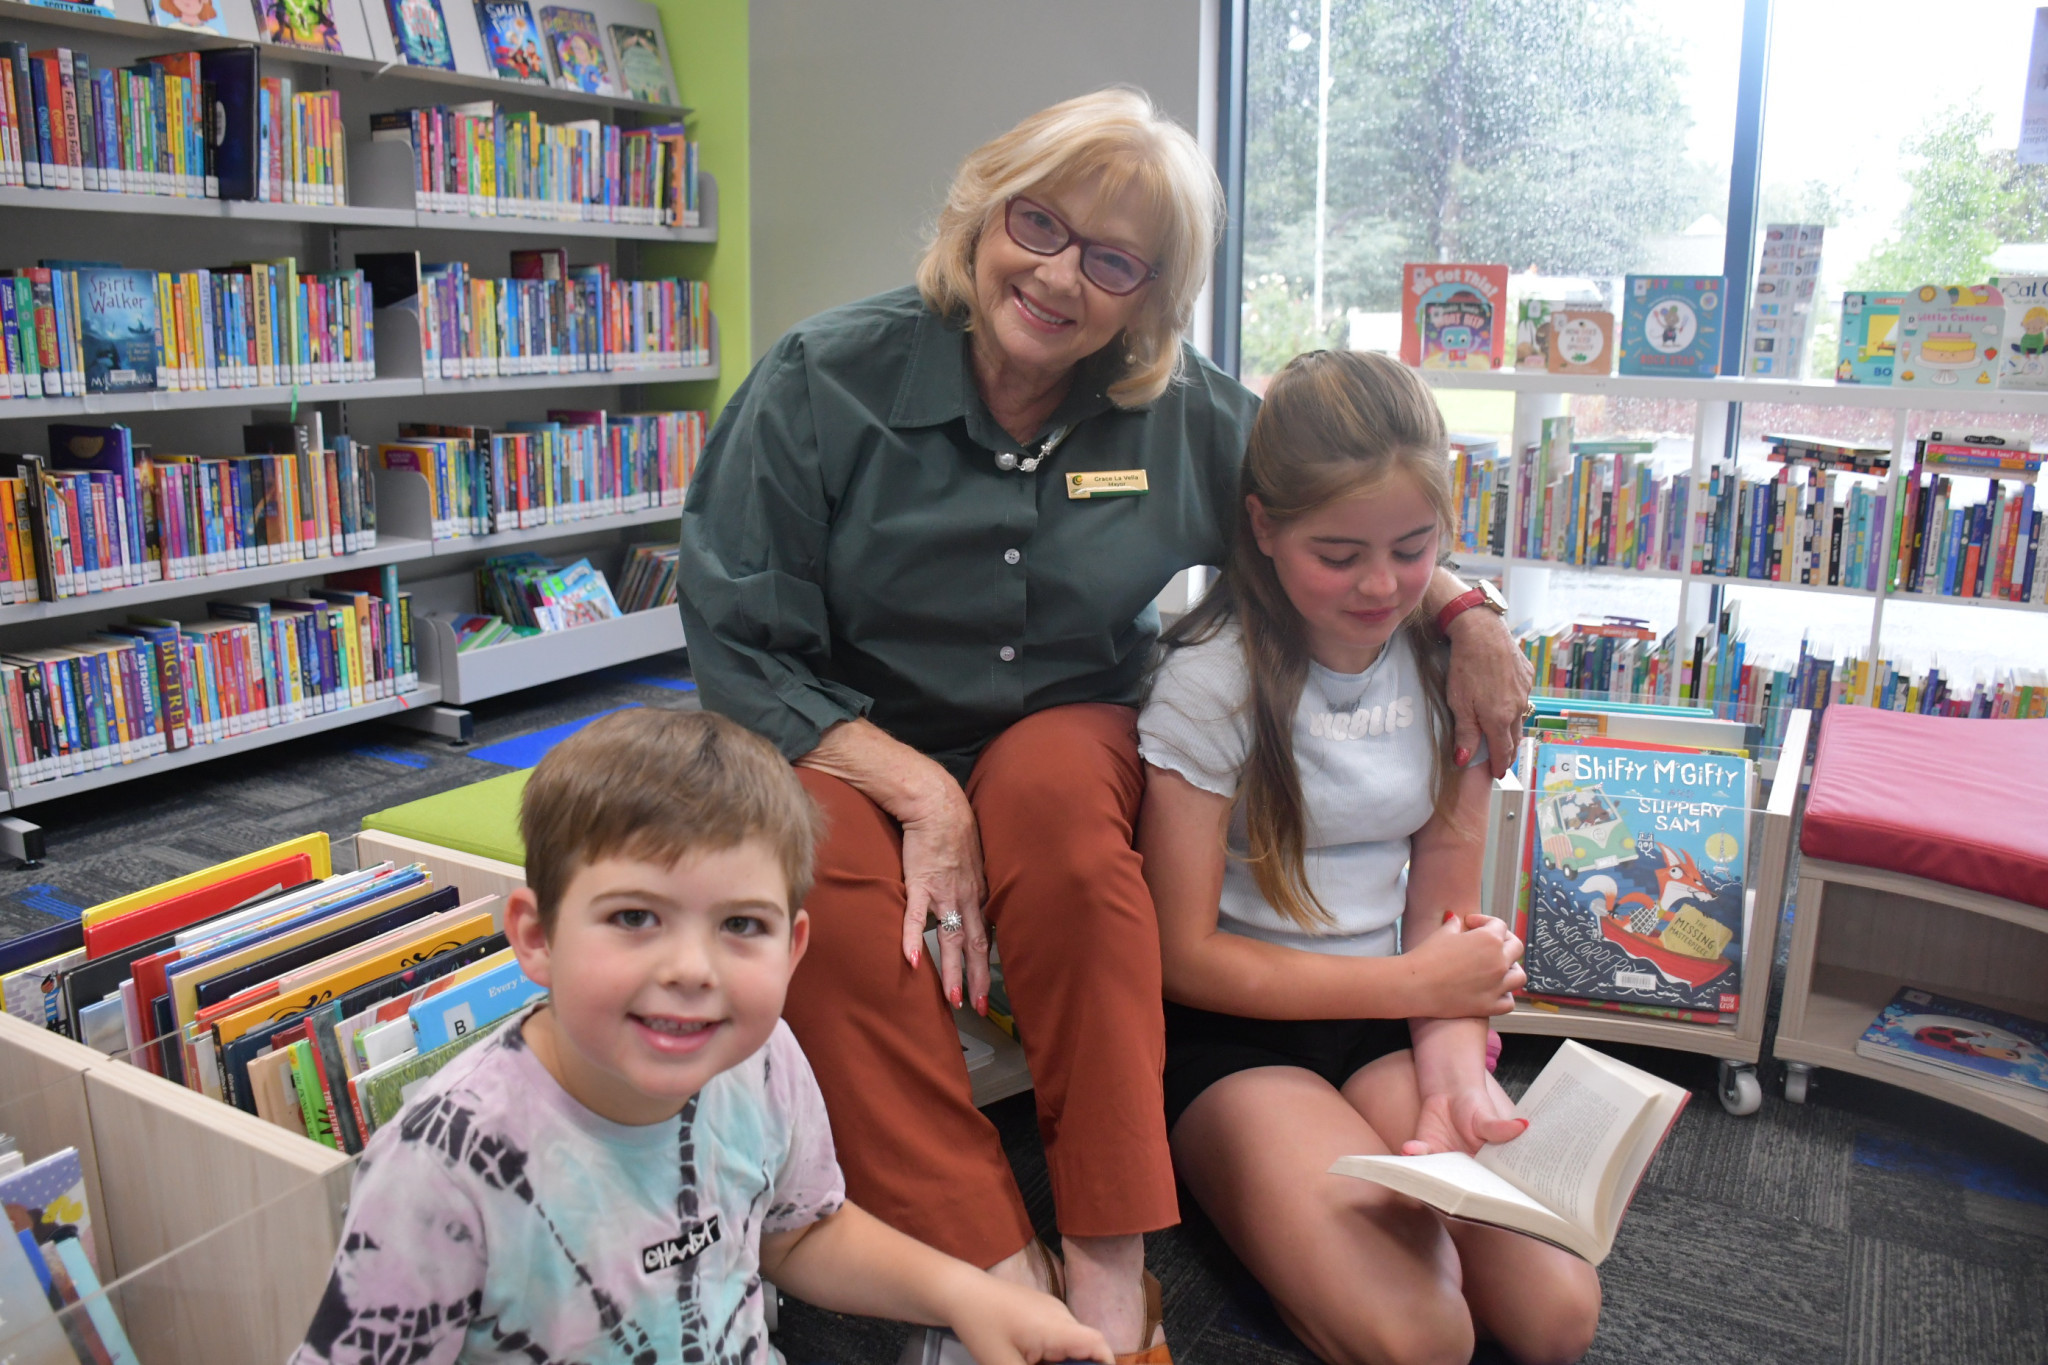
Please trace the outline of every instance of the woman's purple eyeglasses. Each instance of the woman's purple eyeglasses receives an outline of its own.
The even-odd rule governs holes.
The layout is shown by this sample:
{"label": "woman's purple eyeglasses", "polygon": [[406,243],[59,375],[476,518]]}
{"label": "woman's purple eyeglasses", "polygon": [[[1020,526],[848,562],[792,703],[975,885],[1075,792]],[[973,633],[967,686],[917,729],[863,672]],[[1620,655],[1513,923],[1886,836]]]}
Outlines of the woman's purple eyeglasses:
{"label": "woman's purple eyeglasses", "polygon": [[1057,214],[1037,203],[1020,197],[1009,201],[1006,212],[1006,230],[1011,239],[1025,250],[1043,256],[1056,256],[1072,245],[1081,246],[1080,269],[1083,276],[1103,291],[1116,296],[1128,295],[1160,274],[1158,268],[1129,251],[1078,235]]}

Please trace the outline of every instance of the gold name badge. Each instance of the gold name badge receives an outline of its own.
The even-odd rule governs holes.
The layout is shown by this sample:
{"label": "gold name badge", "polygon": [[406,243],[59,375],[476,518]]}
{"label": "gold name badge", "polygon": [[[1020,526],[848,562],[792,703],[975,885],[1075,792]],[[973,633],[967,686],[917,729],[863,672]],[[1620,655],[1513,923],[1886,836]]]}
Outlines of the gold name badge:
{"label": "gold name badge", "polygon": [[1066,476],[1067,494],[1070,499],[1086,499],[1142,495],[1149,491],[1146,471],[1142,469],[1114,471],[1076,472]]}

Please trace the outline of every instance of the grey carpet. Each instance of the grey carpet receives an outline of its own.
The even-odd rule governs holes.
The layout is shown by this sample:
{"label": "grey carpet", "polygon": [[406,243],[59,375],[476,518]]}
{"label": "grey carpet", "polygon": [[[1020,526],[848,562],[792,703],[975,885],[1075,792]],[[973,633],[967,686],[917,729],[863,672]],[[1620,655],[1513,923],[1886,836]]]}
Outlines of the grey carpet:
{"label": "grey carpet", "polygon": [[[1713,1062],[1676,1053],[1618,1047],[1616,1055],[1690,1087],[1696,1097],[1650,1170],[1603,1272],[1606,1309],[1589,1363],[1677,1365],[2041,1365],[2048,1360],[2048,1167],[2043,1146],[1988,1121],[1883,1084],[1819,1072],[1807,1106],[1786,1105],[1767,1062],[1764,1110],[1752,1118],[1731,1118],[1715,1101]],[[49,918],[314,828],[345,837],[366,813],[506,771],[433,738],[375,725],[294,743],[28,810],[48,830],[49,862],[37,871],[0,870],[0,938],[49,922]],[[1150,1238],[1147,1259],[1165,1288],[1168,1333],[1180,1365],[1293,1365],[1311,1360],[1193,1203],[1184,1201],[1182,1225]],[[478,747],[625,704],[693,706],[684,659],[676,655],[475,706]],[[778,1340],[791,1365],[892,1365],[908,1333],[900,1324],[848,1318],[788,1303]],[[1041,1233],[1054,1237],[1049,1185],[1028,1094],[991,1108]],[[1512,1091],[1536,1075],[1555,1043],[1509,1037],[1501,1070]]]}

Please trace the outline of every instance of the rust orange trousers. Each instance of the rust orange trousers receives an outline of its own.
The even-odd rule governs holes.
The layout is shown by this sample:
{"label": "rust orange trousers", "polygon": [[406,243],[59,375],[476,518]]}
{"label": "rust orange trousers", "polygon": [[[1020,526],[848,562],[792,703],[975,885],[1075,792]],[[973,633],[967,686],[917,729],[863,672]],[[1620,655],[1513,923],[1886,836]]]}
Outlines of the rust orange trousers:
{"label": "rust orange trousers", "polygon": [[[965,788],[979,825],[988,882],[987,911],[1032,1077],[1059,1228],[1066,1235],[1103,1236],[1155,1231],[1179,1220],[1162,1103],[1163,1025],[1158,927],[1133,840],[1143,781],[1131,708],[1083,703],[1039,712],[1011,726],[985,749]],[[798,769],[828,821],[810,897],[811,942],[789,990],[785,1016],[803,1046],[823,1091],[850,1198],[888,1224],[973,1264],[986,1267],[1022,1249],[1034,1233],[996,1130],[972,1103],[970,1083],[935,962],[926,954],[914,969],[900,951],[906,903],[899,825],[842,779]]]}

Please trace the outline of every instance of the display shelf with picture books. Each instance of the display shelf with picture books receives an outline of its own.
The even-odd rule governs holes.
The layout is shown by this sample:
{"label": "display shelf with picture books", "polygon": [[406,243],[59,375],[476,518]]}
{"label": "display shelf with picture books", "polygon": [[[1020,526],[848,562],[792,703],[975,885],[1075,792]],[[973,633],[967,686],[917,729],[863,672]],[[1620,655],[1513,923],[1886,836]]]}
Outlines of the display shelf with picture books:
{"label": "display shelf with picture books", "polygon": [[444,686],[442,700],[457,706],[681,649],[685,643],[681,617],[672,607],[654,609],[465,651],[460,649],[451,621],[437,615],[426,618],[426,637],[436,653],[438,671]]}
{"label": "display shelf with picture books", "polygon": [[[1767,726],[1781,726],[1788,693],[1750,693],[1749,683],[1774,677],[1797,692],[1793,705],[1823,709],[1836,701],[1953,715],[2048,716],[2048,678],[2025,656],[1967,684],[1946,676],[1934,661],[1899,658],[1887,650],[1886,603],[1907,601],[2037,612],[2048,609],[2048,560],[2034,483],[2039,456],[2024,450],[2025,435],[2004,430],[1997,414],[2048,416],[2048,392],[2013,387],[1967,390],[1749,379],[1560,374],[1540,370],[1422,369],[1422,378],[1438,390],[1490,390],[1514,394],[1511,431],[1499,437],[1452,435],[1461,519],[1495,517],[1486,540],[1461,530],[1456,561],[1501,576],[1510,619],[1530,652],[1584,629],[1543,615],[1549,572],[1557,569],[1677,582],[1676,624],[1639,652],[1638,666],[1657,662],[1655,694],[1631,693],[1634,700],[1711,704]],[[1868,645],[1839,658],[1743,659],[1731,588],[1861,599],[1871,603]],[[1640,456],[1571,441],[1570,399],[1575,395],[1690,402],[1695,416],[1690,467],[1632,465]],[[1771,474],[1732,469],[1724,454],[1734,405],[1755,402],[1890,409],[1892,437],[1863,447],[1786,434],[1768,436]],[[1982,426],[1913,439],[1913,413],[1979,413]]]}
{"label": "display shelf with picture books", "polygon": [[1753,1113],[1762,1100],[1757,1076],[1800,781],[1792,768],[1766,779],[1759,770],[1780,752],[1804,753],[1811,714],[1792,710],[1777,748],[1756,744],[1751,730],[1705,709],[1542,698],[1515,767],[1493,784],[1482,873],[1482,906],[1512,924],[1527,945],[1528,994],[1493,1024],[1498,1030],[1665,1047],[1719,1058],[1722,1103],[1736,1114]]}
{"label": "display shelf with picture books", "polygon": [[[544,81],[499,76],[492,47],[474,6],[453,0],[412,7],[406,18],[425,16],[426,45],[445,44],[438,52],[426,52],[409,32],[403,44],[388,5],[377,0],[320,0],[301,8],[319,28],[297,43],[267,37],[257,16],[266,14],[273,29],[280,24],[280,5],[273,0],[257,5],[209,0],[213,16],[192,27],[150,21],[152,11],[180,0],[110,0],[110,4],[64,8],[9,3],[7,21],[160,44],[168,35],[200,52],[259,43],[265,62],[323,69],[332,73],[360,73],[362,83],[403,81],[667,119],[681,119],[694,111],[678,99],[669,71],[667,41],[658,9],[642,0],[579,0],[578,6],[526,6]],[[545,30],[540,12],[546,8],[581,18],[570,23],[565,39]],[[571,43],[571,69],[567,77],[557,70],[555,50],[563,40]],[[424,64],[437,56],[449,65]],[[602,81],[589,74],[601,68]]]}

